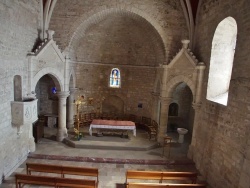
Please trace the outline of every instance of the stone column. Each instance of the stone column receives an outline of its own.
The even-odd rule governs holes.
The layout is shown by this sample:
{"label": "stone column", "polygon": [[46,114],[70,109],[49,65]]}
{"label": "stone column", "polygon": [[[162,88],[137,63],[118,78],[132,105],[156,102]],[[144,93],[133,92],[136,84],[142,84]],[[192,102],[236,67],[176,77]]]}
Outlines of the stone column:
{"label": "stone column", "polygon": [[66,123],[66,100],[69,95],[69,91],[62,91],[57,93],[58,99],[58,124],[57,137],[57,141],[61,141],[68,136],[67,132]]}
{"label": "stone column", "polygon": [[199,104],[193,103],[192,106],[195,112],[194,113],[194,121],[193,126],[192,139],[191,143],[189,147],[188,153],[188,157],[191,159],[193,159],[193,153],[195,152],[194,149],[196,146],[196,136],[198,129],[197,131],[198,127],[199,119],[200,109],[201,105]]}
{"label": "stone column", "polygon": [[152,92],[152,103],[153,101],[152,108],[151,119],[155,120],[157,123],[159,119],[158,118],[159,109],[158,111],[159,107],[158,109],[159,101],[159,93]]}
{"label": "stone column", "polygon": [[200,104],[201,102],[202,87],[203,83],[204,71],[206,67],[204,63],[203,62],[199,62],[197,66],[196,65],[197,75],[197,85],[196,89],[195,102],[196,104]]}
{"label": "stone column", "polygon": [[195,101],[192,105],[193,108],[195,112],[194,113],[193,129],[192,138],[191,144],[190,144],[188,152],[188,157],[194,160],[193,157],[194,149],[196,146],[196,136],[198,127],[200,112],[201,102],[202,88],[204,73],[204,71],[206,67],[204,63],[200,61],[196,67],[197,73],[197,77],[196,92],[194,101]]}
{"label": "stone column", "polygon": [[67,113],[68,111],[67,116],[67,128],[73,128],[74,126],[74,122],[75,108],[74,99],[75,99],[74,95],[77,90],[77,88],[70,88],[70,94],[68,100],[68,104],[67,108],[68,106],[67,111],[68,109]]}
{"label": "stone column", "polygon": [[157,140],[160,144],[163,143],[164,139],[163,139],[166,134],[167,129],[168,115],[169,105],[172,99],[172,98],[165,97],[161,97],[160,100],[161,100],[160,117],[159,127],[158,132],[158,136]]}

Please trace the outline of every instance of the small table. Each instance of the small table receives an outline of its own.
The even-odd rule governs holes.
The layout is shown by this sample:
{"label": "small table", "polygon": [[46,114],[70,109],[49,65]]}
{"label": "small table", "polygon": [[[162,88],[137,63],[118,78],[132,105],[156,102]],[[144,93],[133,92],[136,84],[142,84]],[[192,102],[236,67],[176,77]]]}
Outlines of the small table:
{"label": "small table", "polygon": [[134,122],[130,121],[125,121],[109,120],[104,120],[94,119],[90,125],[89,132],[89,133],[92,137],[92,129],[96,128],[97,129],[110,129],[127,130],[131,130],[133,131],[133,135],[136,136],[136,127]]}

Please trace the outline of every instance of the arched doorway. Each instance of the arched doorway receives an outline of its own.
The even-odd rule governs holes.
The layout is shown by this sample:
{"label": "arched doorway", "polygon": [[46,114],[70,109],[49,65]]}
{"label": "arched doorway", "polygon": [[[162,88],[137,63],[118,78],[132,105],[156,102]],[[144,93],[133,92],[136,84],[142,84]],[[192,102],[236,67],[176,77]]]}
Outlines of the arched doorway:
{"label": "arched doorway", "polygon": [[186,137],[185,142],[190,145],[191,141],[193,127],[194,111],[192,107],[193,96],[191,91],[189,87],[186,83],[182,82],[177,85],[174,90],[172,96],[171,101],[169,107],[168,114],[167,133],[175,133],[177,137],[177,128],[183,128],[188,129],[188,134],[184,136]]}
{"label": "arched doorway", "polygon": [[52,135],[56,135],[56,133],[58,125],[58,101],[57,92],[61,90],[60,86],[57,80],[54,76],[50,74],[45,74],[47,75],[42,76],[38,81],[35,88],[36,96],[38,100],[37,106],[38,108],[37,113],[38,111],[38,117],[39,117],[38,121],[34,123],[33,131],[33,135],[35,139],[36,142],[40,142],[38,141],[43,137],[51,137]]}

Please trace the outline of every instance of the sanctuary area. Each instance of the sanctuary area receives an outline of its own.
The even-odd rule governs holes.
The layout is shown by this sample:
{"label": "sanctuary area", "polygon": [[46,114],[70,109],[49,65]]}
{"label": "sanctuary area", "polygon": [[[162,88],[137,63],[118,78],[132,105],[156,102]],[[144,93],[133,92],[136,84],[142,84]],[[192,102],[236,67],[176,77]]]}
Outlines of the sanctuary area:
{"label": "sanctuary area", "polygon": [[250,57],[249,49],[250,43],[250,0],[244,0],[17,0],[0,0],[0,151],[0,187],[15,187],[29,186],[121,188],[154,187],[184,188],[189,187],[226,188],[249,188],[250,182]]}

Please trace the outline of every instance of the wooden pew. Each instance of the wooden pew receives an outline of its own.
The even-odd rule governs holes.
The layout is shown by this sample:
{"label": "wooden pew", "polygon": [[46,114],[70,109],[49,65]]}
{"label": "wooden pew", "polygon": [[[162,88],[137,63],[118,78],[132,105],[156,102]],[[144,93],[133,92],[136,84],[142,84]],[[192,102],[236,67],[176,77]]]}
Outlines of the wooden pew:
{"label": "wooden pew", "polygon": [[171,172],[153,171],[144,171],[128,170],[126,174],[126,182],[124,183],[128,183],[128,179],[132,179],[149,180],[158,180],[160,184],[164,180],[174,180],[187,181],[191,181],[192,184],[196,183],[197,177],[198,174],[195,172]]}
{"label": "wooden pew", "polygon": [[26,170],[28,175],[31,175],[31,172],[37,172],[52,173],[61,174],[61,177],[64,178],[66,174],[67,175],[71,175],[86,176],[95,177],[96,179],[96,187],[98,187],[98,183],[99,181],[98,177],[99,173],[97,168],[76,167],[72,166],[68,166],[49,164],[30,163],[26,163]]}
{"label": "wooden pew", "polygon": [[127,184],[129,179],[133,179],[146,180],[159,180],[159,183],[161,183],[162,179],[162,171],[141,171],[131,170],[127,170],[126,175],[126,181],[125,183]]}
{"label": "wooden pew", "polygon": [[64,178],[58,177],[40,176],[31,175],[21,174],[15,174],[16,182],[16,188],[22,188],[24,184],[35,185],[48,186],[57,188],[61,187],[80,188],[95,188],[96,184],[95,180],[86,180],[80,179]]}
{"label": "wooden pew", "polygon": [[195,184],[197,180],[198,173],[194,172],[163,172],[162,177],[162,181],[165,180],[179,180],[183,181],[188,180],[186,181],[191,181],[192,184]]}
{"label": "wooden pew", "polygon": [[206,185],[202,184],[160,184],[154,183],[156,184],[152,183],[128,183],[127,186],[127,188],[206,188]]}

